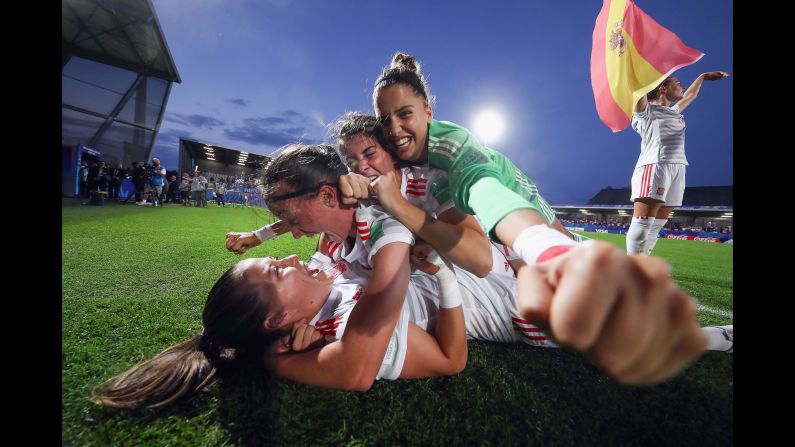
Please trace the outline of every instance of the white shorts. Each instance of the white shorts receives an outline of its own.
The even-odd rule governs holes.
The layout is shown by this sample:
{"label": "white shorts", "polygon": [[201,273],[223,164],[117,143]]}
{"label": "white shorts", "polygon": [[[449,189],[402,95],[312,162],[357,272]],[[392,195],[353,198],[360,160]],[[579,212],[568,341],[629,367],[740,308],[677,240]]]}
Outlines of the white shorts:
{"label": "white shorts", "polygon": [[649,164],[636,167],[631,180],[632,190],[631,201],[633,202],[640,198],[652,198],[663,202],[664,206],[681,206],[685,187],[685,177],[686,165],[682,164]]}

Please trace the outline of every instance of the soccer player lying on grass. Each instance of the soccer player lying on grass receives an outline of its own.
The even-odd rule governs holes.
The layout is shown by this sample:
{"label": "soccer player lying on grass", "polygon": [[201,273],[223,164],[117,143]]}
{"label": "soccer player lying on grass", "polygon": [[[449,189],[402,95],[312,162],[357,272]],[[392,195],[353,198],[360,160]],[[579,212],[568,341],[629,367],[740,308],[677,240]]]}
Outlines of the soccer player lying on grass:
{"label": "soccer player lying on grass", "polygon": [[[481,277],[492,271],[514,275],[512,266],[520,258],[506,246],[489,241],[482,226],[476,218],[456,210],[448,191],[447,173],[439,170],[417,166],[396,167],[397,158],[382,146],[383,133],[377,118],[351,111],[337,119],[331,127],[330,138],[338,142],[338,146],[352,172],[371,179],[392,171],[396,171],[396,183],[390,184],[391,188],[382,188],[383,194],[399,195],[403,200],[399,207],[403,213],[396,218],[410,228],[413,222],[417,240],[411,249],[411,254],[423,260],[434,249],[455,264]],[[263,242],[291,230],[284,221],[278,221],[252,232],[227,232],[226,248],[239,255]],[[310,265],[321,268],[333,260],[339,245],[321,236],[318,245],[318,252],[312,258]],[[301,237],[303,233],[293,232],[295,238]]]}
{"label": "soccer player lying on grass", "polygon": [[[202,388],[213,379],[217,367],[241,350],[251,349],[282,337],[282,343],[270,344],[266,363],[281,376],[309,384],[348,389],[368,389],[376,377],[403,378],[456,373],[462,369],[460,345],[455,355],[445,349],[447,328],[459,327],[457,335],[464,336],[464,325],[443,325],[444,310],[437,313],[436,340],[413,324],[402,332],[408,311],[404,311],[404,299],[410,294],[408,251],[412,233],[377,207],[343,205],[334,181],[345,168],[330,146],[296,146],[283,151],[269,166],[265,174],[268,205],[280,218],[304,234],[324,232],[334,241],[343,244],[342,262],[333,265],[334,281],[325,273],[311,271],[294,257],[283,260],[245,260],[226,272],[210,292],[203,315],[204,332],[115,378],[93,395],[96,402],[115,407],[158,406]],[[515,302],[522,319],[543,325],[557,341],[580,351],[605,372],[623,383],[652,384],[674,375],[702,352],[708,342],[696,323],[694,302],[669,279],[667,264],[656,258],[628,257],[616,247],[600,242],[588,242],[552,259],[531,266],[534,302]],[[287,353],[283,335],[294,330],[293,348],[302,348],[320,339],[314,330],[300,324],[314,322],[321,335],[335,335],[344,328],[338,340],[305,352]],[[333,285],[348,286],[350,315],[339,319],[343,295]],[[474,291],[475,299],[499,299],[497,294]],[[457,305],[447,313],[453,321],[461,310]],[[396,356],[405,351],[404,362]]]}

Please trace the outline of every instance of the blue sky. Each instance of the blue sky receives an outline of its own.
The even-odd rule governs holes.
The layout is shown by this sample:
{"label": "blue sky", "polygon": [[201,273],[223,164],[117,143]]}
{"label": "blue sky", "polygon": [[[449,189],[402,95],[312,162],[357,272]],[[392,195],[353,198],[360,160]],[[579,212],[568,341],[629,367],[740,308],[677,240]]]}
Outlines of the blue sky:
{"label": "blue sky", "polygon": [[[509,156],[539,187],[543,196],[553,204],[581,204],[606,186],[628,186],[639,151],[640,138],[630,127],[615,135],[597,117],[590,80],[590,56],[594,23],[602,4],[598,1],[551,2],[536,0],[462,2],[458,1],[246,0],[152,0],[168,45],[183,82],[173,85],[154,152],[169,169],[176,167],[179,136],[268,155],[289,141],[320,142],[325,138],[325,124],[350,109],[372,113],[371,94],[373,82],[396,50],[417,56],[435,97],[434,118],[452,121],[472,129],[475,114],[487,108],[499,110],[506,120],[506,130],[499,140],[489,145]],[[662,25],[677,34],[685,44],[706,54],[699,62],[675,72],[685,86],[703,71],[724,70],[732,74],[727,80],[705,83],[696,101],[686,110],[688,171],[687,186],[732,185],[733,130],[733,13],[731,0],[639,0],[635,3]]]}

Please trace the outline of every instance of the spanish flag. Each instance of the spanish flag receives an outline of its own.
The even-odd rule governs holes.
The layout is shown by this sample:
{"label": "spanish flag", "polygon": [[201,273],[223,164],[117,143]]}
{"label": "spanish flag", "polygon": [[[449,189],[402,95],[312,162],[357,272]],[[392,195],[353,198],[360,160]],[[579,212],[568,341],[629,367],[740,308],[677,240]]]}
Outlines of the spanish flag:
{"label": "spanish flag", "polygon": [[705,54],[684,45],[677,36],[659,24],[636,6],[633,0],[603,0],[603,6],[597,18],[593,34],[593,43],[591,57],[591,79],[598,115],[603,122],[615,132],[623,130],[630,122],[634,107],[638,100],[678,69],[698,61]]}

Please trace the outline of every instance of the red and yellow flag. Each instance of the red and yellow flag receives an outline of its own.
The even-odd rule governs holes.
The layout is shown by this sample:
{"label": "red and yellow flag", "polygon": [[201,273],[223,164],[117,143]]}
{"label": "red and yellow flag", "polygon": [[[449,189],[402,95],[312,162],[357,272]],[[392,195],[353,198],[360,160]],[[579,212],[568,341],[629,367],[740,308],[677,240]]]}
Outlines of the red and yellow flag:
{"label": "red and yellow flag", "polygon": [[603,0],[603,6],[597,18],[593,34],[593,44],[591,58],[591,78],[597,111],[601,120],[616,133],[623,130],[630,122],[634,107],[638,100],[678,69],[698,61],[704,54],[687,46],[673,33],[659,24],[635,5],[633,0]]}

